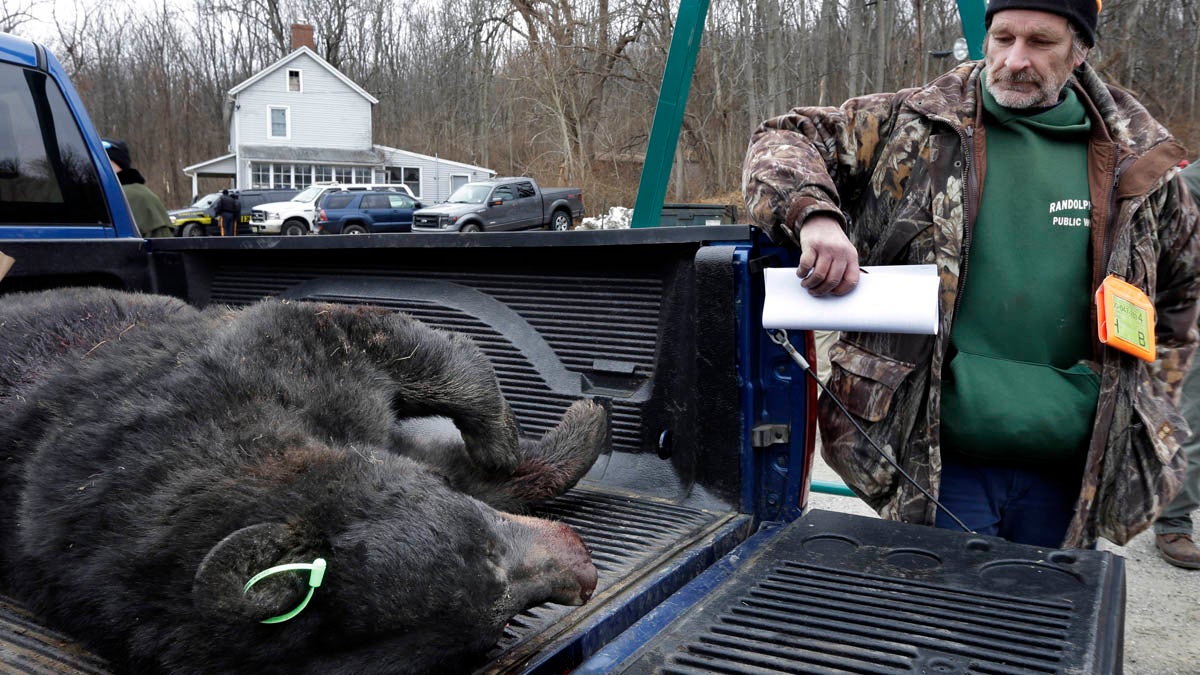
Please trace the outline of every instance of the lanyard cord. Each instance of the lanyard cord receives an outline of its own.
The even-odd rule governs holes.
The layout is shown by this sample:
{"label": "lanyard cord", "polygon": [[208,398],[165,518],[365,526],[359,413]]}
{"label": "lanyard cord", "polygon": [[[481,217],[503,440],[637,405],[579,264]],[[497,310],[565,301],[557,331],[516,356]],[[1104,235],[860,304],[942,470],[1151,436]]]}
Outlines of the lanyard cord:
{"label": "lanyard cord", "polygon": [[859,432],[883,458],[895,468],[903,477],[947,515],[966,532],[974,534],[973,530],[968,527],[952,512],[944,506],[913,478],[901,468],[897,461],[881,448],[878,444],[865,430],[837,397],[818,378],[808,362],[795,348],[790,342],[786,330],[778,329],[767,329],[767,333],[772,341],[781,346],[798,365],[813,378],[817,384],[834,402]]}

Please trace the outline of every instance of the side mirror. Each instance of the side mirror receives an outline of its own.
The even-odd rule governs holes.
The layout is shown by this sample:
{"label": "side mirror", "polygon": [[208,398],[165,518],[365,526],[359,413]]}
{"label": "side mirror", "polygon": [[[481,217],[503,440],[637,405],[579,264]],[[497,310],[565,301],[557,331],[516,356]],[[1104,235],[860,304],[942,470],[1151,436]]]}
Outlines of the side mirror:
{"label": "side mirror", "polygon": [[504,202],[504,198],[495,198],[489,202],[489,206],[501,206]]}
{"label": "side mirror", "polygon": [[417,209],[424,208],[424,204],[420,201],[416,201],[414,204],[414,208]]}

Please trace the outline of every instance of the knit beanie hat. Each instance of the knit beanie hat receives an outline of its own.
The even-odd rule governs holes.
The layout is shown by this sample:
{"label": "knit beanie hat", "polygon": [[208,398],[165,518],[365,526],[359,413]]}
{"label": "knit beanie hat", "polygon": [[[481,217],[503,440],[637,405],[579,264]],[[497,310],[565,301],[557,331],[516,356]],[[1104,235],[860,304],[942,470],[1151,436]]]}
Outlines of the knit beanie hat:
{"label": "knit beanie hat", "polygon": [[124,141],[118,140],[102,139],[102,144],[109,158],[123,171],[127,170],[131,168],[131,158],[128,146]]}
{"label": "knit beanie hat", "polygon": [[1079,31],[1083,40],[1088,47],[1093,47],[1095,43],[1097,19],[1103,0],[988,0],[985,16],[985,26],[989,28],[995,13],[1002,10],[1019,9],[1036,10],[1055,14],[1067,18]]}

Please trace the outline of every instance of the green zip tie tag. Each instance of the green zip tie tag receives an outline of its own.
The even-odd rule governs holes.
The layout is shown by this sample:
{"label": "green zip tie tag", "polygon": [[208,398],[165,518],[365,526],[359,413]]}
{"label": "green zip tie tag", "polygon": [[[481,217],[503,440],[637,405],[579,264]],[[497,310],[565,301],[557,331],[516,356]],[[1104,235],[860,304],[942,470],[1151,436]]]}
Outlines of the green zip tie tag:
{"label": "green zip tie tag", "polygon": [[252,577],[245,585],[243,593],[247,593],[256,583],[270,576],[284,572],[309,570],[308,593],[298,606],[284,614],[260,621],[265,624],[273,624],[285,622],[297,616],[307,605],[311,599],[316,588],[322,584],[327,565],[325,559],[317,558],[311,563],[294,563],[275,566],[262,571]]}

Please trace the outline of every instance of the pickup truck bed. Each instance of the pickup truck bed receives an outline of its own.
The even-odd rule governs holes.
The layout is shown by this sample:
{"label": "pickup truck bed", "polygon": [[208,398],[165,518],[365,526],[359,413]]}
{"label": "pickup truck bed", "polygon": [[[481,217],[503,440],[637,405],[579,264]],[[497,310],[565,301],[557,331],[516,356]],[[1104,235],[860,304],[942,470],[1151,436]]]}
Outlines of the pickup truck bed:
{"label": "pickup truck bed", "polygon": [[[737,382],[734,246],[705,246],[714,237],[746,242],[751,235],[746,227],[621,232],[521,233],[443,237],[388,235],[335,238],[189,238],[135,242],[112,240],[88,243],[89,256],[74,256],[71,276],[55,266],[66,254],[44,257],[45,245],[6,241],[4,250],[19,261],[5,288],[32,288],[81,282],[171,293],[201,307],[215,303],[241,307],[267,297],[385,306],[404,311],[428,323],[470,335],[490,357],[524,433],[537,436],[552,426],[572,401],[594,396],[612,403],[612,446],[576,489],[540,509],[539,513],[571,524],[589,545],[601,577],[595,594],[583,608],[543,605],[515,618],[482,672],[560,671],[574,665],[750,535],[754,518],[743,505],[740,452],[744,437]],[[34,661],[17,643],[44,630],[25,619],[0,625],[1,660],[10,668],[40,672],[101,672],[102,665],[47,638]]]}
{"label": "pickup truck bed", "polygon": [[[600,575],[595,596],[582,608],[543,604],[512,619],[503,639],[478,667],[479,673],[562,673],[586,663],[585,672],[652,672],[764,672],[754,663],[729,666],[687,661],[713,639],[708,608],[739,605],[737,593],[778,575],[767,558],[785,565],[823,563],[795,592],[807,599],[784,611],[785,623],[809,626],[813,632],[866,612],[851,650],[874,666],[804,670],[802,657],[830,661],[823,640],[773,663],[781,672],[797,667],[806,672],[907,672],[908,667],[885,655],[899,649],[913,664],[949,664],[951,673],[1119,672],[1123,584],[1119,559],[1095,550],[1056,554],[970,535],[873,521],[862,523],[807,518],[788,528],[772,525],[801,516],[813,444],[812,387],[793,384],[802,375],[761,330],[761,265],[794,263],[743,225],[643,230],[489,234],[443,237],[403,234],[350,237],[124,240],[55,243],[55,256],[46,256],[46,242],[5,242],[5,251],[18,260],[5,290],[87,283],[173,294],[197,305],[246,305],[267,297],[386,306],[472,337],[491,359],[524,433],[537,436],[551,427],[569,403],[583,396],[607,400],[612,410],[611,447],[576,488],[537,511],[575,527],[589,547]],[[912,579],[931,600],[989,581],[988,602],[1001,605],[1029,602],[1028,593],[1063,596],[1058,613],[1068,625],[1036,628],[1058,634],[1055,660],[1043,664],[969,667],[937,652],[961,627],[936,628],[938,638],[897,648],[890,637],[928,626],[929,616],[901,614],[887,625],[869,612],[888,614]],[[104,665],[10,603],[0,605],[0,669],[37,673],[104,673]],[[993,621],[979,597],[965,597],[953,610],[970,621]],[[846,575],[878,581],[847,592]]]}

